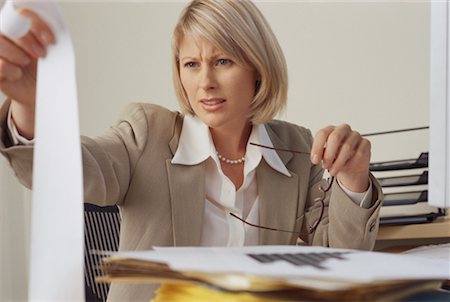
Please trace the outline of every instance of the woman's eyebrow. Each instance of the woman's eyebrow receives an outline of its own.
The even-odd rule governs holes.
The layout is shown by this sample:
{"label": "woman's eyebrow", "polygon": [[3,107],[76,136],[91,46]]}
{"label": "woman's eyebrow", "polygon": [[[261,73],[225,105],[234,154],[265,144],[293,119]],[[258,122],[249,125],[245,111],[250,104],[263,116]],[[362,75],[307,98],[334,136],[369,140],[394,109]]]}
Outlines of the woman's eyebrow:
{"label": "woman's eyebrow", "polygon": [[[207,59],[213,61],[223,57],[231,57],[222,52],[216,52],[207,57]],[[189,56],[189,55],[180,58],[180,61],[193,60],[198,60],[198,58],[194,56]],[[205,56],[201,56],[202,60],[204,57]]]}
{"label": "woman's eyebrow", "polygon": [[214,52],[211,56],[210,58],[213,59],[217,59],[225,57],[229,57],[231,56],[227,55],[224,53],[220,51],[216,51],[218,52]]}
{"label": "woman's eyebrow", "polygon": [[188,56],[180,58],[180,61],[192,60],[196,60],[196,58],[191,56]]}

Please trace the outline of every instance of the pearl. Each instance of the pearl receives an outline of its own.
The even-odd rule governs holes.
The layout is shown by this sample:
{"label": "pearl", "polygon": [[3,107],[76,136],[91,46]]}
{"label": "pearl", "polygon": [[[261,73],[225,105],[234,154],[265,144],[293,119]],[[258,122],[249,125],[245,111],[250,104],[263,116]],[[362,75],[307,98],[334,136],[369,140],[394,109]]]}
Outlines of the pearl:
{"label": "pearl", "polygon": [[219,159],[224,162],[228,164],[240,164],[244,162],[245,160],[245,155],[241,158],[233,160],[225,158],[225,157],[221,155],[216,151],[216,153]]}

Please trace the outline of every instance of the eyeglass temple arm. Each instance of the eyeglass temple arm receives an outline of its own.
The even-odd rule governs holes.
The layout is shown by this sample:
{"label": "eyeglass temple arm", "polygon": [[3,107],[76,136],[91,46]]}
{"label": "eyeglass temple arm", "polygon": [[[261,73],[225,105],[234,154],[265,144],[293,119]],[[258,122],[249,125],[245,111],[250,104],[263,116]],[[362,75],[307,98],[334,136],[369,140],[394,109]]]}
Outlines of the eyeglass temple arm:
{"label": "eyeglass temple arm", "polygon": [[236,218],[242,222],[248,225],[255,227],[269,230],[282,232],[289,233],[297,234],[301,234],[301,233],[293,231],[283,230],[272,228],[267,227],[253,224],[239,217],[233,213],[228,213],[232,216]]}
{"label": "eyeglass temple arm", "polygon": [[[236,218],[246,224],[251,226],[269,230],[282,232],[291,233],[302,235],[302,232],[296,232],[271,228],[250,223],[234,214],[235,213],[230,213],[230,215]],[[259,144],[251,142],[248,144],[260,147],[277,151],[292,152],[290,153],[305,154],[310,155],[310,152],[306,152],[273,147]],[[320,201],[322,205],[320,216],[320,218],[315,222],[313,226],[308,226],[309,234],[313,233],[318,226],[322,218],[324,211],[324,201],[325,195]],[[331,188],[335,178],[334,176],[331,176],[327,186],[324,189],[321,185],[319,188],[323,194],[326,194]]]}
{"label": "eyeglass temple arm", "polygon": [[[302,154],[306,154],[310,155],[312,153],[308,152],[307,152],[292,150],[280,148],[278,148],[272,147],[251,142],[248,144],[252,145],[268,149],[279,151],[289,152],[293,153]],[[327,187],[325,188],[320,187],[321,190],[325,192],[329,191],[329,189],[330,189],[335,177],[333,176],[332,175],[329,183]]]}
{"label": "eyeglass temple arm", "polygon": [[306,154],[310,155],[311,154],[310,152],[306,152],[294,150],[285,149],[281,148],[277,148],[269,146],[259,144],[251,142],[248,144],[260,147],[277,151],[281,151],[294,153],[301,154]]}

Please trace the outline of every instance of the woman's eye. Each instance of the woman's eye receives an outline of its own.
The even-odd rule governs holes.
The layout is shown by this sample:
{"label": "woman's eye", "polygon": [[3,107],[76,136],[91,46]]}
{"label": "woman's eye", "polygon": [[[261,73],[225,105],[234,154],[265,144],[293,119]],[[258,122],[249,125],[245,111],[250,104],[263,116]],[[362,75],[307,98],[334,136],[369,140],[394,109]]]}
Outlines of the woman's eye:
{"label": "woman's eye", "polygon": [[193,62],[188,62],[183,65],[188,68],[192,68],[197,67],[197,63]]}
{"label": "woman's eye", "polygon": [[217,62],[218,65],[227,65],[227,64],[231,63],[231,61],[227,59],[219,59]]}

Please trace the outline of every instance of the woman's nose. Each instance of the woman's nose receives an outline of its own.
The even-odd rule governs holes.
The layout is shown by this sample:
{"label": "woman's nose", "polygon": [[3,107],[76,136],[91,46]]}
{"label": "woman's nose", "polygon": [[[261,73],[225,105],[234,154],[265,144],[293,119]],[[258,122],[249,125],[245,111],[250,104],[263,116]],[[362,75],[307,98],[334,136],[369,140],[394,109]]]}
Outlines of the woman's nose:
{"label": "woman's nose", "polygon": [[217,82],[213,69],[209,67],[204,67],[201,71],[199,83],[200,88],[207,90],[213,89],[217,87]]}

